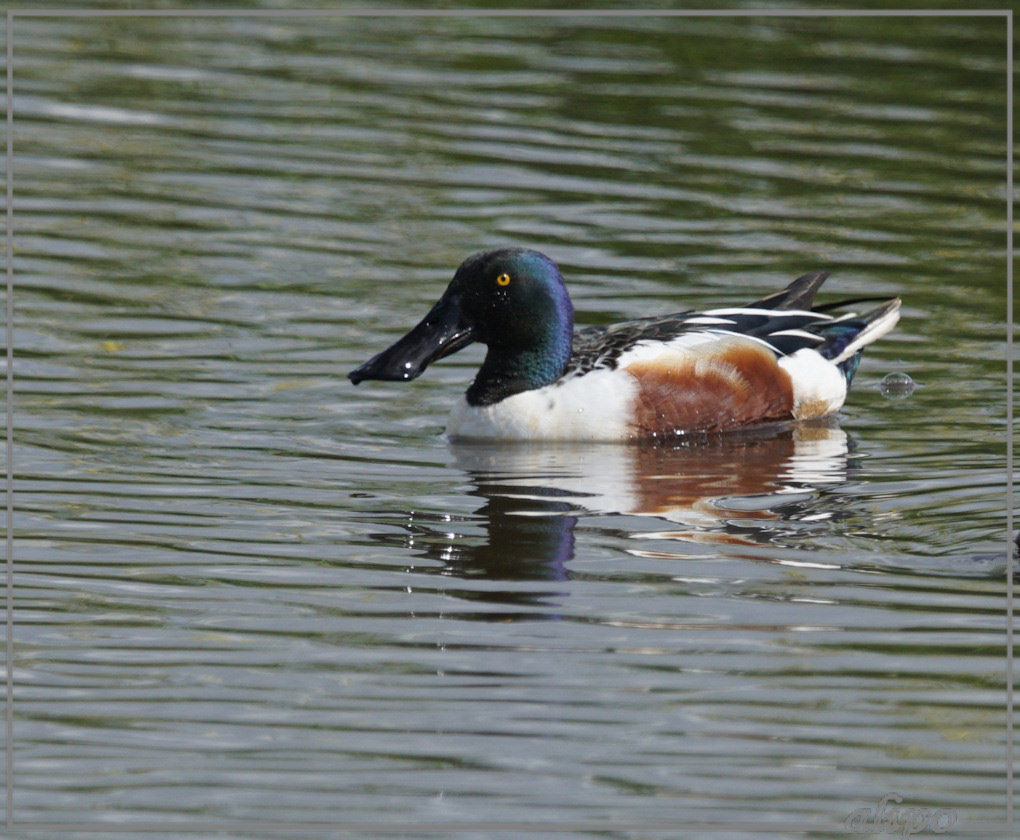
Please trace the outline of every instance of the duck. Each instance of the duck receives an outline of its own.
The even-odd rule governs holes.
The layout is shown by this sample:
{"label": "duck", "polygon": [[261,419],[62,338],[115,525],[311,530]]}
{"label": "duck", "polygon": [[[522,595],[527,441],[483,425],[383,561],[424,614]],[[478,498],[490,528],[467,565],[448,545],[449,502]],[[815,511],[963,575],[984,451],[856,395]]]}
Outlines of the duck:
{"label": "duck", "polygon": [[452,409],[446,431],[451,440],[628,442],[713,434],[830,416],[842,408],[865,346],[887,334],[898,322],[901,300],[894,297],[860,313],[829,314],[859,303],[875,303],[881,298],[855,298],[813,307],[814,295],[830,274],[822,270],[804,274],[778,292],[744,306],[685,311],[575,329],[573,307],[560,269],[551,258],[533,249],[512,247],[474,253],[461,263],[444,293],[420,322],[396,342],[347,374],[354,386],[366,380],[412,381],[432,364],[478,341],[488,349],[473,382]]}

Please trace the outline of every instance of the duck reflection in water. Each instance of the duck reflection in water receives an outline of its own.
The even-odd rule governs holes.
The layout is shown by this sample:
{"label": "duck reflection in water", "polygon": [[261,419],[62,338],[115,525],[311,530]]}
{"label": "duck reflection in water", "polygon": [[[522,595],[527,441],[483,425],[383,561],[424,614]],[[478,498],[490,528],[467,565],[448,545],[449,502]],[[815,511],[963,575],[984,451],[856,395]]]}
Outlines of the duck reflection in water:
{"label": "duck reflection in water", "polygon": [[[470,477],[474,494],[486,500],[475,514],[486,532],[483,538],[453,533],[445,516],[439,528],[435,517],[412,516],[406,546],[441,564],[414,570],[467,579],[563,581],[569,578],[569,563],[575,556],[575,529],[586,518],[598,529],[598,516],[615,514],[656,518],[671,527],[623,534],[625,538],[673,540],[698,553],[628,550],[638,556],[673,558],[701,556],[714,544],[729,553],[773,542],[797,520],[838,517],[831,498],[818,505],[819,490],[847,480],[849,440],[834,420],[819,424],[805,424],[702,438],[682,445],[634,446],[567,444],[503,445],[459,444],[452,447],[453,463]],[[473,593],[489,601],[497,593]]]}

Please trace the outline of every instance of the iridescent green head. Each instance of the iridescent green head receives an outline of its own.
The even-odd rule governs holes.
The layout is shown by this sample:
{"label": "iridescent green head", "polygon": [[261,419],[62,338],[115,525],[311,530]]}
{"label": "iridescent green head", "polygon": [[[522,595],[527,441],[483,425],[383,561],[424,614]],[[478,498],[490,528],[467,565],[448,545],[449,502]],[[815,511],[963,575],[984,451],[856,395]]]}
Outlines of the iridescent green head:
{"label": "iridescent green head", "polygon": [[366,379],[411,380],[421,374],[427,365],[476,341],[486,344],[489,352],[466,396],[471,405],[489,405],[514,394],[548,385],[562,375],[572,350],[573,308],[555,262],[537,251],[514,248],[483,252],[471,256],[459,266],[449,287],[424,320],[399,341],[348,375],[355,384]]}

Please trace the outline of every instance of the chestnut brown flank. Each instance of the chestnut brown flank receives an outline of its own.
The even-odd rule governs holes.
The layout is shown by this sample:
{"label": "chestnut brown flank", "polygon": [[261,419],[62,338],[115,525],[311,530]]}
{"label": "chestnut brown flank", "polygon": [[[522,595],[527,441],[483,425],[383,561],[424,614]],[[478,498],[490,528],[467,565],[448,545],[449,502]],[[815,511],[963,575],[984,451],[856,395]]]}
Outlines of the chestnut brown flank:
{"label": "chestnut brown flank", "polygon": [[686,353],[680,352],[664,360],[632,363],[624,369],[635,378],[638,388],[633,425],[637,435],[667,434],[675,432],[716,432],[792,418],[793,390],[789,374],[779,366],[775,357],[769,350],[747,342],[735,342],[715,351],[699,353],[697,347]]}

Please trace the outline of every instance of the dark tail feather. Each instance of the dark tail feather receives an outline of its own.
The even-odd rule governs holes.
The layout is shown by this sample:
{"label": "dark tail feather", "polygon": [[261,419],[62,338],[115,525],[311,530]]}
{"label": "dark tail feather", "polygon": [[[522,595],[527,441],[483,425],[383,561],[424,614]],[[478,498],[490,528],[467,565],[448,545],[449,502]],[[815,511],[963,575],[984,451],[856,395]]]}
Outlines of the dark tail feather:
{"label": "dark tail feather", "polygon": [[832,302],[812,307],[810,311],[822,313],[841,308],[854,305],[861,303],[888,302],[889,298],[881,296],[870,296],[866,297],[859,297]]}
{"label": "dark tail feather", "polygon": [[753,308],[780,310],[806,310],[810,308],[814,296],[822,284],[829,277],[829,272],[823,271],[817,271],[800,276],[781,291],[760,300],[750,305]]}
{"label": "dark tail feather", "polygon": [[865,312],[858,316],[837,321],[817,332],[826,338],[825,344],[817,350],[822,356],[835,362],[843,372],[849,385],[857,369],[863,348],[879,338],[894,327],[899,317],[898,311],[901,304],[899,299],[885,300],[883,305]]}
{"label": "dark tail feather", "polygon": [[859,350],[850,357],[837,365],[842,372],[846,380],[848,389],[851,384],[859,366],[863,350]]}

